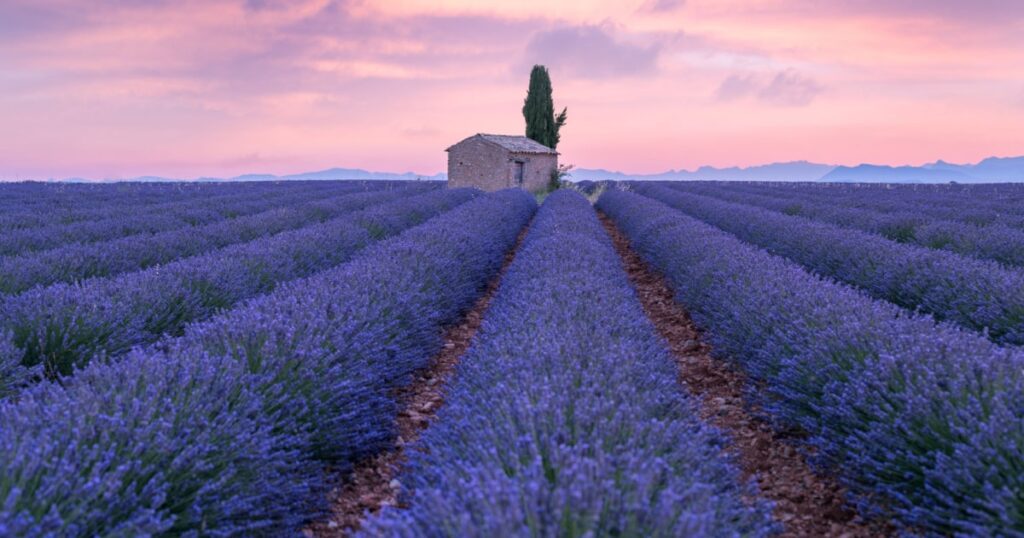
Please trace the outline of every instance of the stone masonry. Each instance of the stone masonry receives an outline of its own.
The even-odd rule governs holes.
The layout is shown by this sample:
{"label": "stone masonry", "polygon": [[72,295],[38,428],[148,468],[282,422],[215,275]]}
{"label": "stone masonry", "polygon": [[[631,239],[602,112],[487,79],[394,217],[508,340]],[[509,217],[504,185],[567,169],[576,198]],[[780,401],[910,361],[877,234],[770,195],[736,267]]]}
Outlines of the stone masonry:
{"label": "stone masonry", "polygon": [[519,187],[532,192],[544,189],[549,182],[552,172],[557,169],[557,152],[523,136],[477,134],[448,147],[448,187],[474,187],[487,191],[493,191],[511,187]]}

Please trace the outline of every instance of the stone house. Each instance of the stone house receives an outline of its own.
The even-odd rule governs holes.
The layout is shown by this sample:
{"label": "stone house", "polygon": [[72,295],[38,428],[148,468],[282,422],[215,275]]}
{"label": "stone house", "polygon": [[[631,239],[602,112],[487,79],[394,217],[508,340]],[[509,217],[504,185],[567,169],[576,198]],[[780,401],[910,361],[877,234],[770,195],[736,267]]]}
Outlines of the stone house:
{"label": "stone house", "polygon": [[557,160],[558,152],[524,136],[477,134],[448,147],[448,187],[475,187],[489,192],[511,187],[519,187],[529,191],[543,190],[549,183],[552,173],[557,170]]}

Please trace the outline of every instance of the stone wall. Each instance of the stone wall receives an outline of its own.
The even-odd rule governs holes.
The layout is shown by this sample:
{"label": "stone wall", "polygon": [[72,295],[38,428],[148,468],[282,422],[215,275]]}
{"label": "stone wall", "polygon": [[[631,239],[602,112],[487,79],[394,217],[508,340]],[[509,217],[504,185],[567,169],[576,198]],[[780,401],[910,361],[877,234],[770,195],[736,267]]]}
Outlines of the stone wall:
{"label": "stone wall", "polygon": [[[513,160],[520,160],[524,161],[524,183],[522,187],[527,190],[533,192],[545,189],[550,180],[552,170],[557,169],[557,155],[551,154],[511,154]],[[515,164],[509,163],[510,175],[514,165]]]}
{"label": "stone wall", "polygon": [[448,153],[448,187],[475,187],[487,191],[501,190],[510,186],[510,167],[508,163],[509,154],[507,150],[478,138],[473,138],[465,141],[452,147]]}

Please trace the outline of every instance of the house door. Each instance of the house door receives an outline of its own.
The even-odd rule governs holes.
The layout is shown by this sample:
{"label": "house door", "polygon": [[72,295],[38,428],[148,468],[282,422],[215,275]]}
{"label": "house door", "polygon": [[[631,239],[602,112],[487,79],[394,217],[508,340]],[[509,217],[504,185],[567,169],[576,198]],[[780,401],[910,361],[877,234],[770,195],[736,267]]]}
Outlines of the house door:
{"label": "house door", "polygon": [[516,186],[522,187],[524,179],[524,167],[525,163],[521,161],[514,161],[514,180]]}

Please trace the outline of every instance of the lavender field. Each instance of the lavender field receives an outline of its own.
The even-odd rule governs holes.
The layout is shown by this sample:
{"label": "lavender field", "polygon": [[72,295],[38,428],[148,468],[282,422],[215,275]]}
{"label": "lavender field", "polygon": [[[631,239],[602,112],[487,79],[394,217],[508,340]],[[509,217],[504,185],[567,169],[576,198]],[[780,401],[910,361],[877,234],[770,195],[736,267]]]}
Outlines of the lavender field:
{"label": "lavender field", "polygon": [[489,193],[427,181],[285,181],[224,183],[0,184],[0,536],[477,536],[498,537],[813,536],[1024,536],[1024,212],[1024,186],[697,182],[584,182],[540,198],[516,188]]}

